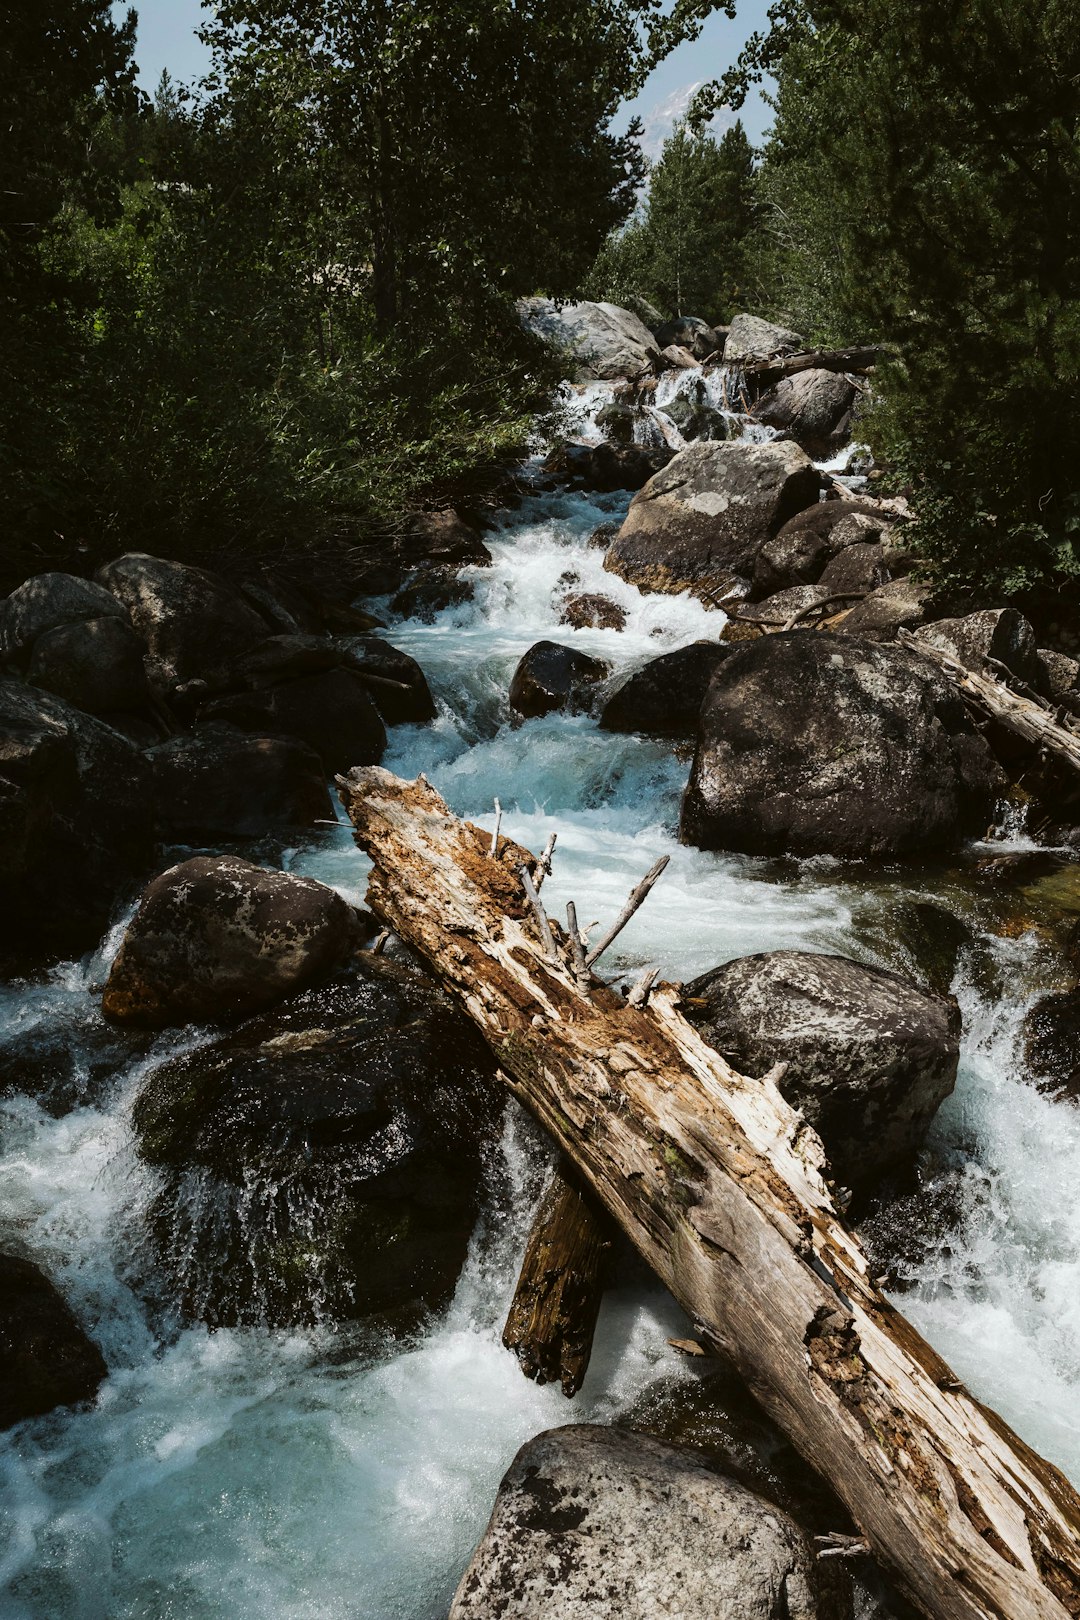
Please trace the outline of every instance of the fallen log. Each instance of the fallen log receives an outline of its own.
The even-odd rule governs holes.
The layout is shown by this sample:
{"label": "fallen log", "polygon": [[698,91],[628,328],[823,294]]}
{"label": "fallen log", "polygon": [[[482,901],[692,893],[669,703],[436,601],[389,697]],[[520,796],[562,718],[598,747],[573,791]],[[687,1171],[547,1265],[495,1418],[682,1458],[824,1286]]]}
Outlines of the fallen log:
{"label": "fallen log", "polygon": [[587,1369],[604,1288],[604,1279],[611,1240],[608,1218],[568,1165],[559,1165],[541,1203],[528,1238],[520,1274],[503,1333],[503,1344],[516,1354],[525,1376],[541,1384],[559,1381],[565,1396],[572,1397],[581,1388]]}
{"label": "fallen log", "polygon": [[560,928],[553,960],[541,947],[517,871],[536,859],[508,838],[497,860],[490,857],[490,836],[454,817],[424,778],[410,784],[374,767],[356,770],[338,782],[359,843],[374,859],[367,902],[385,922],[422,953],[482,1032],[498,1058],[507,1086],[545,1126],[674,1297],[734,1364],[770,1416],[845,1502],[861,1534],[910,1599],[933,1620],[1060,1620],[1080,1616],[1080,1500],[1068,1481],[976,1400],[876,1286],[859,1242],[839,1216],[820,1140],[783,1098],[774,1081],[737,1074],[681,1015],[678,988],[664,983],[633,1008],[602,983],[579,989]]}
{"label": "fallen log", "polygon": [[1080,736],[1059,722],[1049,706],[1015,692],[1003,682],[986,673],[974,671],[946,652],[901,630],[898,637],[904,645],[934,662],[958,688],[966,700],[973,708],[997,721],[1027,741],[1052,755],[1074,770],[1080,771]]}
{"label": "fallen log", "polygon": [[810,370],[820,369],[843,373],[863,374],[875,365],[881,355],[881,349],[871,346],[841,349],[819,349],[743,363],[741,370],[745,376],[764,386],[770,386],[786,377]]}

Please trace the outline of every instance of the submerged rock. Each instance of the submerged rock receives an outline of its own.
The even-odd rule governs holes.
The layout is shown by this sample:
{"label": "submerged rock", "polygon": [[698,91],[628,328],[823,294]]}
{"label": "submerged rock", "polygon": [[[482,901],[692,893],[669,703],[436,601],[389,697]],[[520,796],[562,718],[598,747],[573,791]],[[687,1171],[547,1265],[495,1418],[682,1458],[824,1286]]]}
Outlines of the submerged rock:
{"label": "submerged rock", "polygon": [[511,682],[508,699],[511,710],[519,719],[535,718],[559,710],[580,711],[588,706],[592,689],[608,674],[609,666],[579,650],[548,641],[542,641],[535,644],[520,660]]}
{"label": "submerged rock", "polygon": [[132,1112],[141,1156],[159,1169],[163,1187],[151,1213],[151,1233],[167,1296],[185,1315],[214,1325],[253,1322],[287,1325],[340,1316],[392,1315],[400,1326],[447,1302],[454,1288],[477,1215],[482,1156],[499,1124],[493,1061],[471,1026],[426,976],[370,955],[360,955],[346,973],[292,996],[274,1012],[249,1021],[224,1038],[165,1064],[148,1075]]}
{"label": "submerged rock", "polygon": [[409,579],[390,601],[390,611],[406,619],[415,619],[424,623],[433,623],[436,617],[448,608],[470,602],[475,594],[475,586],[472,580],[461,578],[454,569],[438,567],[424,570]]}
{"label": "submerged rock", "polygon": [[573,381],[634,377],[653,370],[659,359],[659,345],[645,324],[630,311],[609,303],[584,301],[557,306],[554,300],[541,297],[522,299],[518,307],[525,326],[556,348],[567,351],[572,363]]}
{"label": "submerged rock", "polygon": [[621,630],[626,626],[627,610],[605,595],[598,593],[580,593],[567,596],[562,605],[560,621],[575,628],[595,628]]}
{"label": "submerged rock", "polygon": [[792,443],[709,442],[691,444],[645,485],[633,501],[619,534],[607,552],[604,567],[645,590],[675,593],[688,590],[701,597],[717,589],[734,575],[751,575],[759,551],[797,511],[817,501],[821,477],[804,451]]}
{"label": "submerged rock", "polygon": [[30,1261],[8,1254],[0,1254],[0,1430],[57,1408],[91,1400],[109,1370],[100,1351],[83,1330],[67,1303],[41,1270]]}
{"label": "submerged rock", "polygon": [[354,766],[377,764],[386,747],[385,727],[366,686],[355,672],[339,667],[288,681],[258,691],[236,693],[211,700],[200,708],[200,720],[231,725],[248,733],[296,737],[320,755],[326,775],[346,772]]}
{"label": "submerged rock", "polygon": [[600,717],[600,728],[611,731],[689,737],[695,734],[703,698],[716,669],[731,650],[726,644],[700,641],[656,658],[632,675],[606,702]]}
{"label": "submerged rock", "polygon": [[522,1446],[502,1482],[488,1527],[459,1586],[449,1620],[595,1620],[600,1615],[640,1620],[817,1620],[817,1575],[809,1540],[789,1516],[712,1468],[703,1454],[619,1429],[576,1424],[542,1433]]}
{"label": "submerged rock", "polygon": [[0,661],[26,661],[37,638],[59,627],[110,616],[130,625],[129,615],[121,603],[102,586],[62,572],[49,572],[30,577],[0,603]]}
{"label": "submerged rock", "polygon": [[688,1013],[708,1040],[739,1070],[761,1078],[776,1062],[789,1065],[778,1088],[820,1134],[837,1180],[854,1189],[912,1159],[936,1110],[956,1085],[961,1025],[955,999],[925,991],[896,974],[863,966],[844,957],[778,950],[732,961],[687,985]]}
{"label": "submerged rock", "polygon": [[134,625],[148,647],[147,672],[153,684],[166,694],[193,679],[205,679],[217,673],[230,661],[266,637],[272,625],[221,576],[204,569],[139,553],[129,553],[102,567],[95,577],[128,611]]}
{"label": "submerged rock", "polygon": [[152,1028],[241,1017],[268,1006],[291,991],[331,971],[353,947],[355,932],[351,908],[335,891],[312,879],[262,868],[232,856],[196,857],[164,872],[149,885],[126,932],[104,991],[102,1011],[113,1022]]}
{"label": "submerged rock", "polygon": [[155,823],[159,837],[166,841],[257,838],[311,825],[334,816],[322,763],[315,751],[295,738],[248,736],[226,728],[209,728],[175,736],[147,752],[152,770]]}
{"label": "submerged rock", "polygon": [[97,942],[117,903],[145,872],[152,856],[153,842],[149,768],[138,749],[118,732],[47,693],[13,682],[0,682],[0,907],[11,944],[27,949],[78,951]]}
{"label": "submerged rock", "polygon": [[959,693],[923,658],[913,652],[819,632],[792,631],[740,646],[717,669],[703,704],[697,750],[682,809],[681,838],[688,843],[755,854],[897,855],[923,849],[941,850],[984,829],[1005,780],[988,747],[971,722]]}

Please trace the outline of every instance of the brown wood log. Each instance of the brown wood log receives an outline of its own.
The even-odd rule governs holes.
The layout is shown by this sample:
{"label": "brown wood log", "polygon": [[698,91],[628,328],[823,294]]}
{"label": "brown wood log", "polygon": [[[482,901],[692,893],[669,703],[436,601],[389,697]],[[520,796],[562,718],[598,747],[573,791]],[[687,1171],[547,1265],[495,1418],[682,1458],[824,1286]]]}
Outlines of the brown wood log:
{"label": "brown wood log", "polygon": [[375,862],[367,898],[378,916],[423,954],[492,1046],[510,1089],[549,1131],[664,1284],[732,1361],[770,1416],[843,1499],[859,1529],[905,1595],[933,1620],[1060,1620],[1080,1616],[1080,1499],[1063,1475],[1024,1444],[998,1416],[981,1405],[875,1285],[862,1247],[839,1215],[820,1140],[769,1079],[737,1074],[680,1014],[678,987],[661,984],[643,1006],[631,1007],[599,982],[585,993],[576,985],[561,929],[556,936],[558,960],[544,956],[516,869],[533,858],[509,839],[498,860],[489,858],[490,836],[454,817],[425,779],[410,784],[372,767],[338,780],[359,841]]}
{"label": "brown wood log", "polygon": [[531,1228],[520,1273],[503,1334],[503,1344],[516,1354],[526,1376],[540,1384],[559,1381],[565,1396],[572,1397],[581,1387],[588,1367],[602,1296],[611,1235],[609,1219],[568,1165],[560,1164],[543,1198]]}
{"label": "brown wood log", "polygon": [[786,377],[808,370],[820,369],[843,373],[864,374],[874,366],[882,353],[877,347],[855,347],[842,349],[803,351],[798,353],[745,363],[741,368],[744,375],[762,386],[770,386]]}
{"label": "brown wood log", "polygon": [[1057,720],[1052,710],[1031,698],[1022,696],[988,673],[974,671],[949,654],[901,630],[899,639],[911,650],[927,657],[938,666],[958,688],[968,703],[982,714],[988,715],[1030,743],[1044,750],[1074,770],[1080,771],[1080,737]]}

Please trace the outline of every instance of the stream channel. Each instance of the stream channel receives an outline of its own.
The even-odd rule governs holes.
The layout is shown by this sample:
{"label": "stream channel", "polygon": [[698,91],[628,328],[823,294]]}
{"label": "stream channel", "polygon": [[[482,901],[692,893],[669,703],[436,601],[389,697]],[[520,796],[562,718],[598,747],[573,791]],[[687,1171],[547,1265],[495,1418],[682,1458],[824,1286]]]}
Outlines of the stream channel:
{"label": "stream channel", "polygon": [[[121,918],[93,957],[0,987],[0,1052],[6,1069],[29,1065],[49,1082],[0,1099],[0,1234],[51,1274],[104,1351],[111,1373],[92,1409],[55,1412],[0,1440],[0,1617],[12,1620],[444,1620],[453,1590],[488,1517],[500,1477],[523,1440],[556,1423],[613,1420],[702,1374],[667,1342],[692,1328],[661,1288],[629,1274],[607,1293],[585,1389],[573,1401],[527,1382],[499,1341],[531,1213],[543,1185],[548,1151],[515,1104],[487,1170],[484,1207],[452,1306],[413,1340],[370,1346],[336,1323],[305,1332],[167,1327],[142,1304],[131,1264],[154,1183],[134,1151],[129,1112],[142,1074],[164,1056],[210,1038],[207,1031],[168,1032],[126,1059],[99,1021],[99,987],[124,925]],[[685,746],[602,732],[593,717],[558,714],[511,728],[505,695],[517,660],[537,639],[553,638],[611,662],[614,681],[658,654],[718,633],[724,617],[691,598],[644,594],[605,571],[592,531],[623,516],[629,494],[530,493],[486,538],[495,564],[473,571],[476,597],[425,622],[391,622],[387,637],[421,663],[440,708],[432,725],[393,728],[384,765],[405,777],[424,771],[457,812],[490,829],[496,795],[504,806],[503,830],[536,851],[557,831],[557,853],[545,897],[556,916],[573,897],[583,920],[612,918],[631,887],[662,853],[672,858],[663,879],[620,940],[613,967],[661,966],[665,978],[686,979],[733,957],[785,947],[830,952],[912,972],[901,920],[926,900],[957,913],[972,931],[952,983],[965,1017],[959,1085],[935,1121],[916,1191],[882,1219],[897,1231],[894,1299],[978,1395],[1080,1484],[1080,1113],[1025,1080],[1017,1040],[1025,1008],[1067,978],[1040,918],[1080,907],[1077,884],[1006,893],[978,874],[980,855],[1032,847],[1015,819],[947,862],[886,867],[703,853],[675,840],[689,757]],[[302,847],[242,852],[313,876],[361,903],[369,865],[344,825],[315,830]],[[566,590],[604,593],[627,610],[624,630],[572,630],[558,622]],[[583,432],[611,391],[599,385],[579,397]]]}

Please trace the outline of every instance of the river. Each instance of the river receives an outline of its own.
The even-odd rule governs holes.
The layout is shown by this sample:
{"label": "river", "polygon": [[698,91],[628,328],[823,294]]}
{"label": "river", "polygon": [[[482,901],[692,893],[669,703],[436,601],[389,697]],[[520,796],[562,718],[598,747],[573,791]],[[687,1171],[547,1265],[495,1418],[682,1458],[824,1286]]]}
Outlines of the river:
{"label": "river", "polygon": [[[119,922],[94,956],[0,988],[0,1047],[7,1072],[37,1074],[38,1084],[0,1100],[0,1234],[51,1274],[103,1347],[111,1372],[94,1408],[41,1418],[0,1442],[0,1616],[19,1620],[444,1620],[453,1588],[485,1524],[501,1474],[524,1439],[557,1422],[617,1419],[658,1385],[697,1376],[667,1341],[689,1327],[661,1289],[627,1278],[607,1295],[587,1384],[574,1402],[526,1382],[498,1339],[547,1156],[534,1130],[515,1107],[487,1171],[485,1206],[452,1307],[415,1342],[373,1346],[333,1323],[306,1333],[171,1328],[141,1302],[141,1220],[154,1186],[133,1150],[129,1107],[148,1066],[208,1035],[186,1029],[143,1043],[136,1058],[99,1023],[100,983],[123,926]],[[893,1219],[915,1232],[946,1190],[956,1218],[899,1264],[897,1301],[978,1395],[1080,1482],[1080,1113],[1027,1083],[1017,1054],[1020,1020],[1036,994],[1066,981],[1044,929],[1011,925],[1017,907],[976,875],[977,848],[943,865],[875,869],[703,853],[675,842],[687,752],[657,741],[604,734],[590,717],[555,716],[510,728],[505,697],[516,660],[539,638],[559,639],[609,661],[617,673],[718,630],[723,618],[689,599],[644,595],[605,571],[590,534],[623,514],[629,495],[529,494],[488,539],[494,566],[474,572],[475,597],[426,623],[392,623],[388,636],[422,664],[440,706],[433,725],[392,729],[385,765],[409,777],[423,770],[457,811],[490,828],[498,795],[506,833],[537,850],[557,831],[556,863],[546,893],[556,914],[573,897],[583,921],[613,916],[634,883],[661,853],[672,857],[663,879],[621,938],[615,965],[660,964],[666,977],[687,978],[734,956],[783,947],[842,952],[874,964],[898,965],[888,919],[904,897],[928,898],[964,917],[976,937],[956,968],[965,1032],[959,1086],[934,1123],[921,1189]],[[368,865],[342,825],[278,854],[283,864],[362,899]],[[604,592],[628,611],[624,631],[570,630],[558,620],[565,589]],[[995,848],[1028,848],[1023,829],[1005,819]]]}

